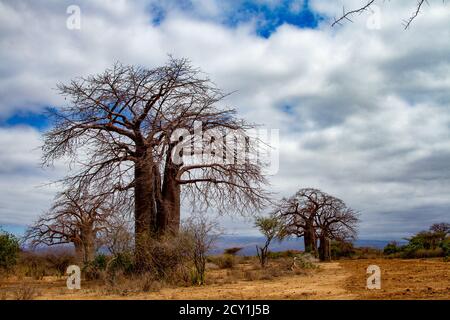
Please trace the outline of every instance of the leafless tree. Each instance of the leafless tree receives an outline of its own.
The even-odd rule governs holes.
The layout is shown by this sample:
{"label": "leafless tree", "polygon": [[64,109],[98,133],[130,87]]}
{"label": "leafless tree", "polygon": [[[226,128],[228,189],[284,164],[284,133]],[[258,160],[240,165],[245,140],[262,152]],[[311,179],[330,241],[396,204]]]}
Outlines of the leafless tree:
{"label": "leafless tree", "polygon": [[98,247],[104,247],[114,256],[118,256],[122,254],[128,254],[133,252],[134,244],[134,240],[133,225],[129,213],[125,210],[116,210],[107,220],[105,226],[98,236]]}
{"label": "leafless tree", "polygon": [[429,230],[437,236],[438,240],[439,241],[443,241],[450,233],[450,223],[447,223],[444,222],[440,223],[436,223],[432,225],[429,229]]}
{"label": "leafless tree", "polygon": [[442,222],[443,223],[437,223],[433,224],[430,228],[430,232],[431,231],[438,233],[443,233],[445,236],[450,233],[450,223],[446,223]]}
{"label": "leafless tree", "polygon": [[283,219],[288,233],[300,237],[304,237],[304,243],[305,251],[317,254],[317,240],[315,226],[315,221],[316,215],[320,213],[321,209],[327,205],[330,200],[328,195],[317,189],[311,188],[304,188],[306,189],[301,189],[292,197],[283,199],[276,210]]}
{"label": "leafless tree", "polygon": [[[311,188],[300,189],[293,197],[283,199],[276,210],[277,214],[282,218],[285,226],[285,233],[304,238],[305,251],[313,253],[315,256],[318,253],[321,260],[330,260],[330,239],[339,240],[350,239],[356,235],[356,225],[358,221],[356,213],[351,209],[347,207],[343,201],[320,190]],[[317,240],[320,240],[320,247],[317,248]]]}
{"label": "leafless tree", "polygon": [[[372,6],[378,1],[376,0],[366,0],[366,3],[359,7],[348,11],[347,11],[344,6],[342,15],[338,18],[335,18],[331,26],[339,25],[343,23],[341,22],[347,21],[352,22],[351,18],[356,15],[359,15],[367,11],[370,11]],[[416,6],[411,16],[403,21],[404,29],[408,29],[413,21],[417,18],[421,11],[422,7],[429,1],[425,0],[417,0]]]}
{"label": "leafless tree", "polygon": [[217,222],[209,218],[204,214],[195,214],[186,220],[183,225],[183,230],[191,241],[191,257],[194,264],[197,284],[202,285],[205,281],[206,265],[207,253],[210,251],[220,235],[220,231]]}
{"label": "leafless tree", "polygon": [[[46,133],[44,147],[44,164],[50,164],[56,159],[66,156],[77,162],[81,169],[65,181],[69,184],[88,185],[102,193],[115,193],[131,190],[133,194],[136,246],[147,238],[170,231],[177,233],[180,222],[180,207],[182,196],[205,206],[214,205],[218,211],[251,212],[260,209],[268,198],[263,188],[266,182],[262,172],[263,163],[231,161],[206,161],[197,154],[179,148],[181,143],[186,147],[202,142],[200,150],[210,156],[222,150],[227,150],[225,158],[231,160],[241,153],[256,153],[256,148],[245,139],[235,145],[234,153],[219,135],[231,130],[245,136],[245,131],[255,127],[236,117],[234,109],[219,108],[218,104],[226,96],[205,76],[197,69],[193,68],[187,60],[170,58],[165,66],[152,69],[116,64],[101,74],[75,80],[68,84],[59,84],[59,90],[69,101],[69,105],[59,110],[51,110],[55,123],[53,129]],[[200,130],[216,130],[215,140],[203,134],[200,138],[172,139],[179,130],[193,134],[198,123],[202,124]],[[174,155],[181,155],[181,162],[174,161]]]}
{"label": "leafless tree", "polygon": [[331,240],[343,241],[354,240],[356,236],[358,219],[357,214],[353,209],[347,207],[345,203],[340,199],[330,196],[329,195],[328,204],[322,208],[315,218],[315,222],[316,228],[320,242],[319,251],[319,256],[320,260],[325,261],[331,260],[330,245]]}
{"label": "leafless tree", "polygon": [[40,245],[45,245],[49,246],[65,244],[74,244],[76,255],[80,262],[87,263],[93,260],[96,249],[95,245],[98,232],[106,230],[109,218],[113,213],[115,209],[114,205],[104,196],[99,197],[90,195],[88,191],[72,190],[68,190],[59,194],[56,198],[55,202],[50,210],[39,218],[33,225],[28,228],[24,238],[33,247]]}

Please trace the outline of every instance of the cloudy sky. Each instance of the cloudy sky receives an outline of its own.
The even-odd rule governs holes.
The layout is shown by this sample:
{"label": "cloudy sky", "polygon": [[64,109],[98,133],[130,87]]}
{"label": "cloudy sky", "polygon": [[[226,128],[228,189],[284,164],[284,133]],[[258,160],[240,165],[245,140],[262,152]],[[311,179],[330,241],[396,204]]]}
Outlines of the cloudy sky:
{"label": "cloudy sky", "polygon": [[[225,91],[237,91],[225,102],[237,108],[242,117],[271,129],[280,129],[280,171],[270,178],[272,188],[280,197],[289,195],[303,187],[316,187],[341,198],[361,213],[360,239],[399,239],[425,228],[432,223],[450,220],[450,5],[431,0],[407,32],[401,22],[412,15],[415,1],[378,1],[378,6],[341,26],[330,27],[333,18],[341,13],[343,7],[350,9],[365,2],[353,0],[254,0],[112,1],[0,0],[0,226],[18,232],[48,208],[58,187],[47,183],[66,174],[68,169],[63,162],[45,170],[40,167],[41,135],[49,126],[42,112],[46,107],[62,105],[62,100],[55,90],[56,84],[80,76],[102,71],[116,61],[152,67],[165,63],[168,54],[188,58],[205,72]],[[223,222],[229,233],[252,234],[251,225],[238,218],[224,218]],[[75,5],[81,9],[81,29],[67,29],[67,7]]]}

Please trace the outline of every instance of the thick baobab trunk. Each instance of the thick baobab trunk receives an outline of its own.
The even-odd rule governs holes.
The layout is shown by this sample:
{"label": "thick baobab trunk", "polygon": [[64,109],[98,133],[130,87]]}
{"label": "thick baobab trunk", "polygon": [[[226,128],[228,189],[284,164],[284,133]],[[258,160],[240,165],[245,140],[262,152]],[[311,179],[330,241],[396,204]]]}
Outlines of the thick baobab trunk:
{"label": "thick baobab trunk", "polygon": [[317,244],[315,232],[313,222],[308,221],[306,224],[304,231],[304,240],[305,252],[311,253],[315,255],[317,254]]}
{"label": "thick baobab trunk", "polygon": [[171,152],[168,152],[164,174],[161,196],[161,203],[158,214],[158,232],[162,234],[169,232],[173,234],[177,234],[180,226],[180,197],[181,189],[179,184],[176,179],[180,167],[172,162],[171,156]]}
{"label": "thick baobab trunk", "polygon": [[83,229],[82,232],[81,236],[82,240],[83,258],[83,262],[85,265],[93,261],[95,257],[95,237],[92,224]]}
{"label": "thick baobab trunk", "polygon": [[319,259],[322,261],[331,261],[330,243],[330,239],[327,237],[323,235],[321,235],[320,238],[319,255]]}
{"label": "thick baobab trunk", "polygon": [[83,248],[81,241],[73,241],[75,252],[75,260],[77,264],[82,265],[84,259]]}
{"label": "thick baobab trunk", "polygon": [[156,208],[154,184],[154,178],[153,174],[154,170],[154,164],[150,153],[149,155],[142,157],[140,161],[135,164],[135,185],[134,190],[135,212],[135,255],[136,263],[138,268],[145,265],[145,249],[147,241],[155,235],[156,229]]}

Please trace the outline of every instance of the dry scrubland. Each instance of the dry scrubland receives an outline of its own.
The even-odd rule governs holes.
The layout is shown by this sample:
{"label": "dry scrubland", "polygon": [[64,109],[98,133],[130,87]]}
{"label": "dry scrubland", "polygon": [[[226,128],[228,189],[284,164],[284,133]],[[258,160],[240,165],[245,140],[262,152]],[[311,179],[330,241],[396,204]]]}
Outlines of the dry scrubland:
{"label": "dry scrubland", "polygon": [[[325,263],[317,263],[316,267],[306,266],[291,269],[292,259],[280,258],[271,260],[267,268],[261,269],[256,258],[241,258],[237,257],[233,264],[224,259],[208,264],[207,281],[204,286],[177,286],[155,282],[143,276],[134,279],[117,277],[113,280],[82,281],[82,290],[72,292],[65,287],[65,277],[44,277],[38,280],[28,277],[19,277],[15,276],[3,277],[0,282],[0,299],[7,299],[450,299],[450,262],[445,262],[441,259],[374,259],[342,260]],[[380,266],[382,273],[382,290],[366,290],[366,267],[372,264]]]}

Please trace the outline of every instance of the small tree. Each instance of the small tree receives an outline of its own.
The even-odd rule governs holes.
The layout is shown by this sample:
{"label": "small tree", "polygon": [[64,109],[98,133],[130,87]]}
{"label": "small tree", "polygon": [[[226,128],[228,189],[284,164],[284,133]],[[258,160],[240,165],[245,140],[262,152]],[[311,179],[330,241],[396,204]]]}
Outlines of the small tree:
{"label": "small tree", "polygon": [[17,238],[13,235],[7,232],[0,230],[0,270],[4,270],[8,271],[15,265],[17,261],[17,257],[20,250],[19,242]]}
{"label": "small tree", "polygon": [[268,217],[257,217],[255,220],[255,225],[266,238],[265,242],[264,247],[256,246],[257,251],[257,255],[260,261],[261,267],[265,267],[268,260],[268,252],[269,246],[273,239],[278,238],[276,239],[282,240],[285,234],[282,220],[278,217],[273,214]]}
{"label": "small tree", "polygon": [[205,283],[206,262],[207,254],[214,244],[220,234],[217,222],[211,220],[206,216],[202,214],[198,215],[192,216],[184,223],[184,230],[191,240],[192,249],[191,252],[191,257],[195,267],[193,280],[196,284],[201,285]]}
{"label": "small tree", "polygon": [[29,242],[31,246],[35,247],[39,245],[44,245],[51,246],[71,243],[74,245],[77,258],[80,262],[86,264],[94,259],[96,250],[95,246],[98,233],[106,230],[110,218],[114,212],[119,210],[119,202],[114,201],[113,197],[106,195],[99,196],[91,194],[88,190],[68,189],[57,196],[51,209],[43,215],[32,225],[28,229],[25,235],[25,240]]}
{"label": "small tree", "polygon": [[450,223],[446,223],[442,222],[444,223],[435,223],[428,229],[436,235],[439,240],[440,241],[444,241],[448,234],[449,236],[450,232]]}

